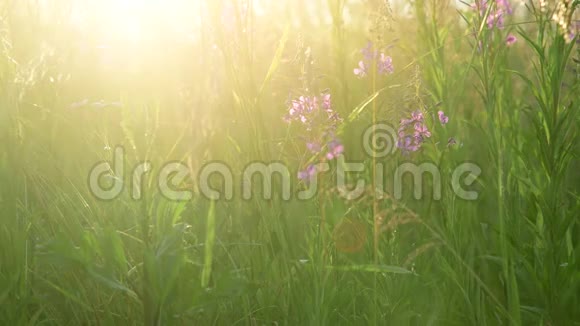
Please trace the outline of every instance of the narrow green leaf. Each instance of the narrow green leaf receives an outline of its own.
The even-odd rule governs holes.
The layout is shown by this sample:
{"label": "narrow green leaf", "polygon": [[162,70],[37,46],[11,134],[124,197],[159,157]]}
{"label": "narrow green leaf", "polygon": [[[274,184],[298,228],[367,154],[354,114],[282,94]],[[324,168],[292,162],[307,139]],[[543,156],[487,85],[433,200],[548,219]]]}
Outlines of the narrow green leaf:
{"label": "narrow green leaf", "polygon": [[213,253],[213,249],[215,244],[215,202],[213,199],[210,203],[210,206],[208,210],[206,230],[205,250],[205,254],[204,265],[202,273],[201,284],[202,288],[206,288],[209,284],[212,268]]}
{"label": "narrow green leaf", "polygon": [[277,69],[281,61],[282,56],[289,36],[290,26],[288,23],[285,28],[282,36],[278,44],[278,46],[274,56],[270,65],[268,71],[264,80],[262,83],[257,96],[259,98],[266,86],[269,82]]}
{"label": "narrow green leaf", "polygon": [[402,267],[387,265],[353,265],[351,266],[329,266],[327,267],[333,270],[346,271],[357,271],[379,273],[385,273],[408,274],[412,274],[414,273]]}

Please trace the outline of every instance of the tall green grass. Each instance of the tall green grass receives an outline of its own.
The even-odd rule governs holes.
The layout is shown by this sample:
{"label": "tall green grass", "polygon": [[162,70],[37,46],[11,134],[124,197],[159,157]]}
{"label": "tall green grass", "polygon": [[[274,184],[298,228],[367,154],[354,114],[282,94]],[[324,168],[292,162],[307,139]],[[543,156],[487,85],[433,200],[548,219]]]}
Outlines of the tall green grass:
{"label": "tall green grass", "polygon": [[[200,21],[187,35],[148,35],[140,45],[119,42],[100,47],[99,22],[88,22],[84,30],[68,24],[74,5],[83,7],[90,2],[54,1],[0,1],[0,324],[263,325],[580,325],[580,213],[578,159],[580,49],[575,41],[567,43],[549,11],[541,11],[536,2],[517,5],[518,14],[507,17],[505,29],[489,29],[483,17],[466,6],[438,0],[409,2],[407,16],[402,4],[377,1],[283,1],[268,5],[255,1],[205,1],[188,7]],[[238,186],[231,200],[210,200],[196,194],[191,201],[171,201],[160,194],[156,177],[163,164],[174,161],[186,162],[193,175],[178,186],[194,190],[198,171],[209,162],[222,161],[232,168],[239,186],[243,167],[253,161],[283,161],[296,172],[309,158],[294,127],[283,122],[289,100],[304,94],[317,94],[330,88],[334,108],[345,119],[339,130],[346,149],[346,160],[364,161],[368,189],[360,200],[344,200],[334,186],[336,163],[319,179],[322,185],[314,199],[283,201],[279,192],[270,200],[261,199],[258,186],[252,200],[243,200]],[[429,119],[432,136],[419,153],[371,158],[363,151],[362,134],[372,123],[387,122],[395,127],[415,109],[428,115],[443,109],[451,121],[444,127]],[[395,167],[404,162],[432,162],[439,166],[444,184],[441,201],[431,199],[433,180],[426,176],[424,198],[414,200],[411,180],[405,178],[404,198],[397,200],[391,192]],[[101,161],[111,161],[116,145],[125,148],[125,190],[118,199],[101,201],[88,191],[89,170]],[[368,40],[384,48],[393,58],[395,74],[359,79],[352,73]],[[470,202],[456,197],[449,182],[455,166],[468,161],[482,168],[482,175],[469,189],[479,191],[479,199]],[[144,176],[141,200],[131,199],[131,168],[143,161],[150,161],[154,170]],[[519,38],[513,46],[505,45],[508,33]],[[383,183],[388,191],[380,195],[374,190]],[[159,26],[159,34],[170,29],[168,24]],[[385,174],[372,167],[383,163]],[[446,145],[451,136],[458,144]],[[224,182],[212,179],[216,188]]]}

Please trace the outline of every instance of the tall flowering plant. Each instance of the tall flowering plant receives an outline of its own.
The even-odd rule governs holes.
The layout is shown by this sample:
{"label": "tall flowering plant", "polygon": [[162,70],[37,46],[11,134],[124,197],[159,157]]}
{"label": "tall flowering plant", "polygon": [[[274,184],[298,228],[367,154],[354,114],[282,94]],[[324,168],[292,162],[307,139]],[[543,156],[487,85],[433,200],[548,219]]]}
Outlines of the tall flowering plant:
{"label": "tall flowering plant", "polygon": [[[409,119],[401,119],[398,130],[398,137],[397,146],[402,152],[405,155],[418,151],[426,140],[432,136],[432,134],[427,125],[423,113],[420,111],[413,111]],[[449,117],[447,117],[443,111],[437,111],[437,119],[441,125],[446,125],[449,121]],[[455,144],[455,140],[453,138],[449,138],[447,144],[450,146]]]}
{"label": "tall flowering plant", "polygon": [[[302,138],[306,150],[318,161],[333,160],[344,152],[344,146],[336,134],[337,129],[342,120],[338,113],[332,109],[331,95],[328,93],[323,93],[318,96],[302,96],[289,102],[287,115],[283,119],[288,123],[293,123],[298,125],[302,130],[303,134]],[[317,171],[315,164],[309,164],[298,172],[298,178],[307,182],[316,176]]]}
{"label": "tall flowering plant", "polygon": [[377,61],[376,62],[376,67],[378,74],[385,75],[392,74],[394,71],[393,61],[391,57],[387,55],[383,52],[381,52],[374,48],[373,43],[369,42],[366,47],[361,50],[363,56],[363,60],[359,60],[358,66],[353,71],[356,76],[360,78],[363,78],[369,75],[371,67],[373,66],[373,62]]}
{"label": "tall flowering plant", "polygon": [[513,9],[509,1],[510,0],[498,0],[494,1],[484,0],[477,0],[473,5],[472,3],[472,8],[477,11],[480,15],[480,17],[486,17],[486,14],[489,12],[486,19],[486,22],[488,29],[495,29],[493,28],[503,29],[505,25],[505,20],[506,16],[513,14]]}
{"label": "tall flowering plant", "polygon": [[[509,0],[476,0],[470,7],[471,10],[479,19],[483,19],[487,29],[491,32],[504,30],[506,26],[506,19],[514,14],[514,9]],[[504,44],[508,47],[514,45],[517,41],[517,37],[514,35],[508,32],[507,36],[502,36]],[[480,53],[483,49],[485,41],[479,38],[477,47]],[[479,24],[473,25],[474,31],[474,35],[478,35]]]}

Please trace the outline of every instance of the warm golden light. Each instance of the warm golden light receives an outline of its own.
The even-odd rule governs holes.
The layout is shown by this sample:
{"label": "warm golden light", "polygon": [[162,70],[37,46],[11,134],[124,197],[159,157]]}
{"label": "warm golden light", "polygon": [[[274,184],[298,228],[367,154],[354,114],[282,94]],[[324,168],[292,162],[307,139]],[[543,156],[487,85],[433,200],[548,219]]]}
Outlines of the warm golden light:
{"label": "warm golden light", "polygon": [[72,18],[72,23],[84,32],[92,34],[98,41],[106,43],[113,42],[120,42],[126,45],[133,45],[158,39],[165,39],[179,37],[187,38],[193,34],[195,26],[199,26],[203,3],[198,0],[191,1],[175,0],[162,1],[156,0],[106,0],[97,2],[88,1],[75,3]]}

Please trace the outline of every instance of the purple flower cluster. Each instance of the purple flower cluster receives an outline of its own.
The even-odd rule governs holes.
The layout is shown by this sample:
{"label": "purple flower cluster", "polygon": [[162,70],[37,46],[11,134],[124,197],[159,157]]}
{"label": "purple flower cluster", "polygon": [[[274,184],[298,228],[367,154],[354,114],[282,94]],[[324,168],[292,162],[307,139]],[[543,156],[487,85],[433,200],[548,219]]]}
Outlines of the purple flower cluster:
{"label": "purple flower cluster", "polygon": [[517,42],[517,37],[512,34],[509,34],[506,39],[506,44],[507,46],[511,46]]}
{"label": "purple flower cluster", "polygon": [[[417,151],[420,149],[423,142],[432,135],[425,123],[423,113],[420,111],[413,111],[410,119],[402,119],[398,131],[398,138],[397,147],[401,149],[404,154]],[[443,111],[438,111],[438,119],[443,126],[449,122],[449,118],[445,115]]]}
{"label": "purple flower cluster", "polygon": [[443,111],[438,111],[438,117],[441,123],[442,124],[444,125],[448,123],[449,122],[449,118],[446,116],[445,115]]}
{"label": "purple flower cluster", "polygon": [[306,96],[301,96],[297,99],[291,101],[289,108],[288,113],[284,118],[285,121],[289,123],[293,121],[298,121],[309,131],[316,127],[318,127],[322,124],[326,124],[330,123],[331,126],[341,121],[337,113],[332,110],[331,103],[331,95],[327,93],[324,93],[319,96],[321,97],[315,96],[310,97]]}
{"label": "purple flower cluster", "polygon": [[[341,155],[344,151],[344,147],[340,140],[336,137],[336,130],[339,124],[342,120],[338,114],[332,109],[331,94],[324,93],[319,96],[302,96],[297,99],[291,101],[288,109],[288,113],[283,119],[289,123],[295,122],[305,129],[306,147],[311,154],[318,157],[322,160],[331,160]],[[317,173],[315,165],[311,164],[298,173],[298,178],[305,181],[310,181]]]}
{"label": "purple flower cluster", "polygon": [[486,21],[487,25],[490,30],[496,27],[503,30],[504,25],[505,15],[513,15],[513,9],[511,5],[508,0],[476,0],[476,2],[472,5],[472,9],[479,11],[480,14],[483,18],[489,9],[489,14]]}
{"label": "purple flower cluster", "polygon": [[382,75],[392,74],[394,72],[394,68],[392,58],[388,56],[383,52],[379,52],[378,50],[374,50],[372,42],[369,42],[366,47],[361,50],[364,59],[358,62],[358,67],[354,69],[354,74],[360,78],[363,78],[367,76],[369,72],[369,67],[372,66],[374,61],[376,60],[378,73]]}

